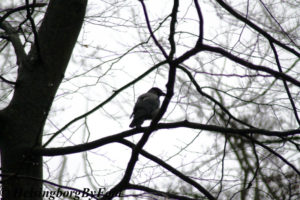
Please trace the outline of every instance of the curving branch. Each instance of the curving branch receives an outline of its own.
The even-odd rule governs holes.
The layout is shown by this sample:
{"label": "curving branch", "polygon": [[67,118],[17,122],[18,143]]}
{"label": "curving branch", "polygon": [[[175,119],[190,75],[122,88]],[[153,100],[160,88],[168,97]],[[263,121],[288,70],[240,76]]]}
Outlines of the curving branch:
{"label": "curving branch", "polygon": [[16,54],[17,60],[17,64],[20,66],[26,65],[27,61],[27,55],[21,42],[20,38],[19,38],[17,30],[14,29],[8,22],[4,21],[3,20],[1,24],[0,22],[0,28],[4,30],[6,32],[8,40],[11,42],[14,48]]}
{"label": "curving branch", "polygon": [[47,3],[31,3],[33,4],[28,4],[14,8],[11,8],[0,11],[3,12],[7,12],[2,16],[0,18],[0,24],[5,21],[5,19],[11,15],[12,14],[16,12],[18,12],[24,10],[28,8],[43,7],[47,5]]}
{"label": "curving branch", "polygon": [[[270,130],[251,128],[247,129],[229,128],[213,125],[202,124],[193,122],[186,121],[182,121],[170,123],[159,123],[153,130],[167,129],[182,128],[188,128],[198,130],[202,130],[220,133],[236,135],[243,136],[251,135],[252,134],[268,136],[284,137],[300,135],[300,131],[299,129],[283,131],[268,131]],[[151,127],[142,127],[138,128],[132,129],[125,131],[90,142],[73,146],[64,147],[56,148],[37,148],[32,151],[35,154],[46,156],[56,156],[77,153],[94,149],[114,142],[118,142],[126,137],[145,132]]]}
{"label": "curving branch", "polygon": [[203,91],[197,82],[192,75],[191,72],[182,66],[181,67],[180,65],[176,67],[180,69],[185,73],[186,73],[189,78],[196,88],[196,89],[198,92],[200,94],[213,102],[221,108],[229,117],[238,122],[241,124],[242,124],[251,128],[253,128],[253,126],[237,118],[230,113],[229,110],[224,107],[222,103],[219,102],[214,98],[209,95]]}
{"label": "curving branch", "polygon": [[204,22],[203,17],[200,6],[198,2],[198,0],[194,0],[195,5],[198,16],[199,22],[199,36],[198,40],[196,44],[196,46],[201,45],[203,43],[204,33]]}
{"label": "curving branch", "polygon": [[269,68],[261,65],[257,65],[247,61],[239,57],[234,55],[227,51],[221,48],[203,44],[198,44],[193,48],[182,55],[175,60],[174,62],[179,64],[187,60],[191,57],[201,52],[206,51],[212,52],[220,54],[233,61],[241,65],[250,69],[265,72],[272,75],[273,76],[280,79],[285,80],[292,83],[297,86],[300,87],[300,81],[299,81],[288,75],[284,73],[279,72]]}
{"label": "curving branch", "polygon": [[291,163],[278,153],[271,148],[255,139],[252,137],[248,135],[241,135],[244,137],[248,139],[254,143],[258,144],[258,145],[267,150],[271,153],[277,157],[293,169],[298,175],[299,177],[300,175],[300,171]]}
{"label": "curving branch", "polygon": [[[26,8],[27,14],[26,16],[29,21],[31,25],[31,27],[34,37],[34,44],[36,49],[37,55],[37,59],[41,61],[40,49],[40,45],[39,42],[37,29],[33,18],[32,19],[32,15],[34,11],[34,7],[32,7],[31,11],[30,8],[29,0],[25,0],[26,4]],[[36,0],[34,0],[33,3],[34,6],[36,4]]]}
{"label": "curving branch", "polygon": [[36,148],[32,150],[32,153],[35,154],[45,156],[58,156],[83,152],[97,148],[112,143],[117,142],[122,139],[126,137],[135,135],[136,134],[140,133],[145,130],[147,129],[145,128],[138,128],[136,129],[132,129],[119,133],[109,136],[90,142],[72,146],[56,148]]}
{"label": "curving branch", "polygon": [[[297,109],[292,96],[288,86],[285,80],[283,80],[284,87],[285,89],[291,104],[296,120],[299,126],[300,126],[300,120],[298,114]],[[274,55],[278,69],[280,73],[283,73],[282,69],[278,55],[277,51],[272,41],[269,41],[271,47],[274,54]]]}
{"label": "curving branch", "polygon": [[[142,150],[141,149],[140,154],[156,163],[172,173],[186,182],[193,186],[199,191],[204,194],[207,198],[211,200],[215,200],[215,199],[212,194],[208,191],[202,186],[198,183],[192,179],[185,175],[162,160],[155,156],[151,154],[144,150]],[[122,139],[118,142],[125,145],[133,149],[135,148],[135,145],[132,143],[124,139]]]}
{"label": "curving branch", "polygon": [[8,84],[15,85],[16,85],[16,82],[15,82],[8,80],[1,75],[0,76],[0,80],[1,80],[6,83]]}
{"label": "curving branch", "polygon": [[45,147],[55,138],[55,137],[66,129],[71,125],[76,122],[88,116],[96,111],[100,108],[107,104],[109,102],[121,92],[137,82],[159,67],[164,64],[166,64],[166,61],[163,61],[159,63],[152,67],[141,75],[137,77],[137,78],[126,84],[119,89],[114,91],[114,93],[104,101],[89,111],[75,118],[69,122],[60,129],[54,133],[53,134],[49,140],[42,146]]}
{"label": "curving branch", "polygon": [[148,14],[145,4],[143,0],[139,0],[141,3],[143,10],[147,26],[149,32],[151,36],[151,37],[156,45],[160,50],[166,59],[168,60],[169,58],[166,52],[160,43],[159,43],[154,34],[151,27],[150,22],[148,15]]}
{"label": "curving branch", "polygon": [[297,86],[300,87],[300,81],[299,81],[288,75],[284,73],[279,72],[264,66],[258,65],[256,65],[230,53],[221,48],[207,45],[202,45],[201,50],[204,51],[214,52],[222,55],[231,60],[248,68],[251,69],[259,71],[265,72],[272,75],[276,78],[282,79],[292,83]]}
{"label": "curving branch", "polygon": [[261,34],[268,40],[276,44],[286,50],[292,53],[298,57],[300,58],[300,53],[284,44],[273,37],[261,28],[256,25],[252,22],[237,12],[230,6],[227,4],[222,0],[216,0],[220,6],[224,8],[226,10],[231,14],[241,21],[245,23],[252,28]]}

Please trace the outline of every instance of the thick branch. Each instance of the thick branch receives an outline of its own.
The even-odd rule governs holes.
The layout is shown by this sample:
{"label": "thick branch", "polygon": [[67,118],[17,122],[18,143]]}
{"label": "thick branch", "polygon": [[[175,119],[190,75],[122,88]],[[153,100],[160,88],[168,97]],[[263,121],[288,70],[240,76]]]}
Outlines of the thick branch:
{"label": "thick branch", "polygon": [[[299,129],[283,131],[271,131],[263,129],[256,129],[254,128],[246,129],[228,128],[214,125],[210,125],[191,122],[184,120],[186,121],[182,121],[171,123],[160,123],[153,129],[156,130],[163,129],[186,128],[194,129],[199,130],[203,130],[220,133],[238,135],[243,136],[253,134],[269,136],[285,137],[292,136],[300,135],[300,131]],[[87,143],[82,144],[73,146],[57,148],[37,148],[33,150],[33,153],[40,155],[47,156],[54,156],[70,154],[82,152],[94,149],[114,142],[118,142],[122,139],[139,133],[146,132],[149,127],[143,127],[141,128],[131,129],[126,131],[109,136]]]}
{"label": "thick branch", "polygon": [[15,30],[8,22],[2,21],[4,22],[0,23],[0,28],[4,30],[6,33],[10,42],[11,42],[14,48],[16,56],[17,56],[17,64],[19,65],[23,65],[26,63],[27,57],[26,53],[19,37],[18,34],[17,30]]}
{"label": "thick branch", "polygon": [[[33,33],[34,37],[34,42],[37,54],[37,59],[40,60],[41,60],[40,51],[40,47],[38,37],[37,29],[33,18],[32,19],[32,15],[34,11],[34,7],[33,6],[31,11],[30,8],[29,0],[25,0],[26,4],[26,8],[27,14],[26,16],[28,20],[29,20],[31,25],[31,29]],[[33,4],[36,4],[35,0]]]}
{"label": "thick branch", "polygon": [[198,42],[197,40],[196,46],[201,44],[203,43],[204,33],[204,22],[200,6],[198,2],[198,0],[194,0],[195,5],[198,16],[199,22],[199,35]]}
{"label": "thick branch", "polygon": [[169,39],[170,47],[171,47],[169,55],[169,59],[172,60],[176,51],[176,46],[174,38],[175,36],[175,28],[177,20],[177,16],[179,4],[179,0],[174,0],[174,3],[171,15],[171,19],[170,28]]}
{"label": "thick branch", "polygon": [[83,152],[97,148],[98,148],[105,145],[110,144],[114,142],[117,142],[122,139],[126,137],[134,135],[140,133],[146,129],[147,128],[140,128],[136,129],[132,129],[119,133],[109,136],[90,142],[73,146],[64,147],[56,148],[37,148],[33,150],[33,153],[38,155],[49,156],[58,156],[70,154]]}

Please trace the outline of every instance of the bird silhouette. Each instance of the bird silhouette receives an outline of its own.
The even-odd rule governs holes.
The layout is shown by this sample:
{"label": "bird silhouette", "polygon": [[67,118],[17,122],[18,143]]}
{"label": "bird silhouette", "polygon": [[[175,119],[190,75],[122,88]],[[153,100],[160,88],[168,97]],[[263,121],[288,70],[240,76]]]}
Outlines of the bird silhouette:
{"label": "bird silhouette", "polygon": [[156,87],[152,87],[148,92],[143,94],[139,96],[135,105],[132,113],[130,117],[130,118],[134,117],[129,127],[133,128],[134,127],[141,127],[141,126],[145,120],[151,120],[155,117],[159,110],[160,104],[159,96],[165,96],[166,94]]}

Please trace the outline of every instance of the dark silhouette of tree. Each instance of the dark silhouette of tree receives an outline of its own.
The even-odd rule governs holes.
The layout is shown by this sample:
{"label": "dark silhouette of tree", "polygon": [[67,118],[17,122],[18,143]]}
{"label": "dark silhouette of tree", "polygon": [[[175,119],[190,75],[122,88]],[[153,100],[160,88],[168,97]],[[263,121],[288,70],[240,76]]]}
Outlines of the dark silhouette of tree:
{"label": "dark silhouette of tree", "polygon": [[[15,52],[18,68],[17,77],[15,81],[7,81],[3,76],[2,79],[6,84],[13,84],[14,88],[14,92],[9,104],[5,109],[1,110],[0,116],[1,138],[1,144],[2,198],[7,200],[12,199],[43,199],[37,195],[33,197],[29,195],[24,195],[32,190],[39,191],[42,187],[42,156],[32,154],[32,148],[41,147],[43,131],[45,122],[57,90],[62,80],[79,33],[85,13],[86,1],[82,0],[60,1],[54,0],[49,2],[46,12],[39,29],[37,31],[33,15],[37,7],[46,6],[43,4],[34,2],[31,4],[26,0],[26,5],[19,7],[6,10],[1,18],[0,27],[3,31],[1,35],[2,43],[11,42]],[[22,29],[22,24],[26,23],[30,28],[33,40],[28,53],[25,48],[30,44],[24,44],[19,35]],[[7,19],[16,12],[25,10],[26,17],[23,21],[10,23]]]}
{"label": "dark silhouette of tree", "polygon": [[[96,199],[111,199],[118,194],[122,194],[120,199],[244,199],[299,199],[300,174],[299,155],[299,90],[300,86],[299,59],[299,11],[300,4],[294,1],[209,1],[163,1],[158,5],[148,1],[138,1],[92,2],[85,15],[87,1],[80,0],[62,1],[52,0],[48,4],[26,1],[25,5],[1,11],[0,24],[0,46],[2,57],[6,56],[0,76],[2,93],[0,98],[4,109],[0,111],[1,167],[1,181],[4,199],[15,199],[16,188],[21,188],[25,191],[60,190],[72,191]],[[130,97],[133,90],[138,95],[146,91],[154,85],[166,92],[158,113],[149,125],[126,130],[134,102]],[[62,98],[67,99],[69,94],[80,94],[86,98],[87,110],[66,123],[55,119],[54,115],[67,116],[67,110],[51,105]],[[67,178],[68,164],[78,162],[69,155],[82,154],[81,162],[84,167],[84,175],[76,174],[75,178]],[[102,187],[108,189],[100,196],[73,185],[74,179],[96,190]],[[71,62],[81,67],[68,74],[66,70],[76,41],[80,48]],[[58,172],[54,173],[54,167],[42,160],[49,157],[54,160],[56,156],[62,159]],[[91,39],[86,36],[91,32],[101,33]],[[40,195],[34,198],[23,195],[20,199],[41,199]],[[84,22],[81,40],[77,38]],[[43,166],[50,178],[43,176]],[[116,161],[112,158],[117,148]],[[95,114],[98,121],[92,125]],[[151,146],[154,141],[162,145]],[[115,133],[117,123],[121,128]],[[106,147],[113,147],[105,153]],[[83,137],[80,142],[77,136]]]}

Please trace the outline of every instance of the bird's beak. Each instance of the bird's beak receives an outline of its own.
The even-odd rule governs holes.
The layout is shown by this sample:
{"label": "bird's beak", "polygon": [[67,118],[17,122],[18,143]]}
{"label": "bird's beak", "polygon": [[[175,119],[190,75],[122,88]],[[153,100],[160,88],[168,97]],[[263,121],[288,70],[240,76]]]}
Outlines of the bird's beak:
{"label": "bird's beak", "polygon": [[165,96],[167,95],[163,92],[162,91],[161,96]]}

